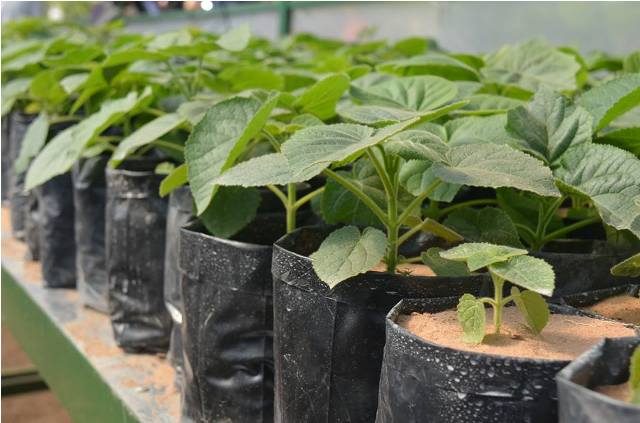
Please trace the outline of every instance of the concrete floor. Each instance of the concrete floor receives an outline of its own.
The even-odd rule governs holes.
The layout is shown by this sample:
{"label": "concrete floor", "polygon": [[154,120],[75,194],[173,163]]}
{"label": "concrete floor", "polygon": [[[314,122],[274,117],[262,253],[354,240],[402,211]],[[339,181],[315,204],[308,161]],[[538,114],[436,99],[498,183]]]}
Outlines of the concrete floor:
{"label": "concrete floor", "polygon": [[[25,394],[14,395],[2,398],[1,405],[1,413],[2,421],[13,423],[74,423],[53,393],[49,391],[38,391]],[[2,369],[4,370],[9,368],[24,367],[32,365],[30,360],[20,348],[8,329],[2,324]]]}

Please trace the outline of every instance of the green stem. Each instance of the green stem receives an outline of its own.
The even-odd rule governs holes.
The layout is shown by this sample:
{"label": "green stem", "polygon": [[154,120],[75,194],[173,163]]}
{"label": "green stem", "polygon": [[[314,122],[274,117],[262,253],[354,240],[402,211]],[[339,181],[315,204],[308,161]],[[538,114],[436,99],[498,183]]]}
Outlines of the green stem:
{"label": "green stem", "polygon": [[287,186],[287,196],[286,217],[287,233],[291,233],[296,227],[296,213],[297,209],[295,208],[297,192],[296,191],[296,184],[290,182]]}
{"label": "green stem", "polygon": [[158,147],[162,147],[174,150],[180,152],[184,152],[184,146],[173,143],[167,141],[159,140],[155,140],[150,143],[150,144]]}
{"label": "green stem", "polygon": [[495,303],[492,306],[494,310],[494,334],[500,334],[500,330],[502,321],[503,301],[503,292],[504,280],[498,276],[490,272],[494,285],[494,299]]}
{"label": "green stem", "polygon": [[595,217],[586,219],[567,226],[557,230],[551,233],[546,235],[542,240],[543,245],[548,242],[555,239],[559,238],[576,230],[590,225],[596,223],[600,221],[600,217]]}
{"label": "green stem", "polygon": [[185,98],[190,98],[190,95],[188,87],[181,76],[179,76],[176,70],[171,63],[170,60],[165,60],[165,63],[175,79],[176,79],[180,91]]}
{"label": "green stem", "polygon": [[451,206],[441,209],[438,214],[438,219],[440,219],[444,216],[458,209],[468,207],[480,205],[487,205],[498,204],[498,201],[495,199],[478,199],[474,200],[471,200],[455,204]]}
{"label": "green stem", "polygon": [[397,199],[394,191],[392,188],[391,195],[387,197],[388,205],[388,224],[386,225],[387,233],[387,257],[386,261],[387,267],[387,271],[391,273],[395,273],[398,260],[398,234],[399,230],[398,209]]}
{"label": "green stem", "polygon": [[424,224],[423,220],[421,223],[415,226],[405,233],[399,237],[398,241],[398,245],[401,245],[414,235],[416,233],[421,230]]}
{"label": "green stem", "polygon": [[322,172],[327,176],[332,178],[346,189],[351,192],[363,202],[378,218],[386,227],[388,223],[387,217],[385,213],[371,198],[352,183],[348,180],[337,173],[327,168]]}
{"label": "green stem", "polygon": [[199,59],[198,63],[198,67],[197,69],[191,85],[191,94],[194,95],[197,89],[199,84],[199,80],[201,73],[203,62],[203,57],[202,55]]}
{"label": "green stem", "polygon": [[125,137],[129,136],[131,133],[131,121],[129,116],[126,116],[123,123],[123,129]]}
{"label": "green stem", "polygon": [[315,197],[323,193],[325,189],[325,187],[321,187],[307,194],[296,201],[295,206],[296,210],[302,206],[313,199]]}
{"label": "green stem", "polygon": [[399,261],[402,263],[422,263],[422,257],[420,256],[415,256],[417,257],[405,258]]}
{"label": "green stem", "polygon": [[49,120],[49,124],[51,125],[60,123],[73,122],[77,122],[81,120],[81,118],[77,116],[58,116],[56,117],[50,117]]}
{"label": "green stem", "polygon": [[154,116],[159,117],[164,116],[166,113],[163,111],[159,109],[148,107],[144,109],[144,113],[145,112]]}
{"label": "green stem", "polygon": [[400,223],[404,222],[409,215],[418,207],[420,207],[426,198],[439,186],[441,182],[440,180],[436,180],[421,194],[412,201],[403,212],[400,216],[398,220],[399,224]]}
{"label": "green stem", "polygon": [[374,152],[371,148],[367,148],[366,153],[372,163],[378,174],[383,184],[387,197],[391,197],[393,189],[392,184],[389,178],[385,168],[379,161]]}
{"label": "green stem", "polygon": [[266,185],[266,188],[273,192],[281,201],[282,203],[285,207],[286,208],[288,204],[288,199],[287,197],[277,186],[273,185]]}

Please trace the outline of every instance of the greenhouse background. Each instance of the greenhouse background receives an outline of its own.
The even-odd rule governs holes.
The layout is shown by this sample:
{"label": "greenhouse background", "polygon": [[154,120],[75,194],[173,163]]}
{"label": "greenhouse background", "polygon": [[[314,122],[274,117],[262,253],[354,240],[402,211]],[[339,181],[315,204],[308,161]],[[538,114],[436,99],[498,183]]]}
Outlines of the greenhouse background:
{"label": "greenhouse background", "polygon": [[413,423],[484,422],[587,423],[640,422],[640,2],[363,1],[2,1],[2,419],[12,423]]}

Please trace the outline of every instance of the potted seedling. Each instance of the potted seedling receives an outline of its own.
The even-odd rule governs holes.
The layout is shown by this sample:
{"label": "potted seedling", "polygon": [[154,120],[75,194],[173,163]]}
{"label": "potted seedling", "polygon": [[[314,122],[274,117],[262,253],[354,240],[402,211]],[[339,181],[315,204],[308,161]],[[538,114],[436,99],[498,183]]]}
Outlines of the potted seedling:
{"label": "potted seedling", "polygon": [[575,422],[579,423],[598,422],[609,420],[624,423],[636,422],[640,417],[640,337],[619,339],[605,339],[596,346],[579,357],[557,375],[557,381],[559,412],[559,422],[564,423]]}
{"label": "potted seedling", "polygon": [[[486,243],[466,243],[440,253],[442,259],[465,263],[471,273],[486,267],[495,286],[493,296],[478,298],[470,294],[461,295],[454,310],[456,299],[407,300],[400,303],[390,312],[387,321],[387,343],[382,367],[377,422],[416,421],[429,415],[436,421],[501,421],[507,419],[547,422],[556,421],[557,417],[554,376],[563,366],[599,341],[603,335],[614,337],[633,336],[633,328],[611,321],[595,319],[555,306],[549,307],[542,296],[551,296],[556,282],[552,267],[542,259],[529,256],[526,250]],[[398,381],[407,379],[407,375],[412,375],[412,384],[401,386]]]}
{"label": "potted seedling", "polygon": [[[220,176],[217,181],[223,185],[260,186],[277,183],[301,182],[323,173],[328,179],[322,201],[323,216],[337,222],[357,223],[367,227],[348,226],[336,229],[300,229],[276,243],[272,270],[275,280],[276,416],[282,421],[302,421],[319,419],[325,412],[360,421],[371,421],[375,413],[379,370],[382,351],[384,317],[393,304],[405,297],[445,297],[453,293],[474,292],[481,288],[484,276],[459,273],[449,277],[433,278],[408,275],[404,266],[421,261],[420,253],[427,245],[412,246],[410,241],[423,232],[439,235],[434,244],[444,246],[463,238],[424,213],[422,204],[431,200],[450,202],[461,185],[491,187],[510,186],[551,196],[558,195],[549,171],[537,160],[510,148],[487,145],[472,145],[452,148],[429,131],[428,120],[442,117],[466,102],[452,102],[457,96],[456,85],[439,77],[391,78],[358,96],[368,103],[350,105],[351,116],[374,123],[378,128],[357,124],[333,124],[300,129],[282,144],[281,151],[241,163]],[[308,398],[325,398],[329,406],[319,409],[300,399],[303,392],[313,392]],[[348,405],[329,400],[329,392],[351,399]],[[405,97],[401,94],[412,90],[425,94],[418,99]],[[317,385],[319,379],[332,380],[331,385]],[[317,361],[321,357],[322,367],[303,364]],[[351,170],[338,169],[349,163]],[[377,266],[382,272],[368,272]],[[342,380],[359,381],[346,385]]]}

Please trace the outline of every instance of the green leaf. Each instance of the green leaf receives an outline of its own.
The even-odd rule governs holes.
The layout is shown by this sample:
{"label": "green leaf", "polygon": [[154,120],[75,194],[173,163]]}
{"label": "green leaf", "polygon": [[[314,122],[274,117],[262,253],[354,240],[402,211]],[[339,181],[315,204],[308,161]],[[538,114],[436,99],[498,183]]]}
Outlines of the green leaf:
{"label": "green leaf", "polygon": [[149,87],[139,96],[135,91],[123,98],[108,101],[103,104],[99,111],[86,118],[78,124],[64,130],[49,141],[32,163],[26,175],[25,189],[29,190],[47,181],[53,177],[68,172],[76,161],[80,158],[84,150],[94,138],[131,111],[148,101],[151,96],[151,91]]}
{"label": "green leaf", "polygon": [[[511,220],[516,224],[522,225],[528,228],[535,233],[537,226],[539,214],[539,207],[543,206],[545,211],[550,208],[555,199],[551,197],[544,197],[528,192],[523,192],[508,188],[499,188],[496,193],[499,208],[508,214]],[[564,226],[562,219],[555,214],[551,219],[546,232],[552,232]],[[527,232],[523,231],[521,235]]]}
{"label": "green leaf", "polygon": [[455,113],[462,115],[490,115],[504,113],[525,103],[521,100],[503,96],[487,94],[475,94],[467,98],[468,102],[469,103]]}
{"label": "green leaf", "polygon": [[237,164],[220,175],[214,182],[216,185],[227,186],[260,187],[268,185],[285,185],[292,179],[291,172],[288,161],[284,155],[280,153],[273,153],[257,157]]}
{"label": "green leaf", "polygon": [[433,219],[429,218],[425,218],[420,225],[421,226],[420,231],[427,232],[433,234],[445,240],[450,242],[454,242],[463,241],[464,238],[458,233],[454,230],[440,223]]}
{"label": "green leaf", "polygon": [[392,73],[405,76],[414,75],[433,75],[442,77],[451,80],[471,80],[475,81],[479,80],[479,74],[476,69],[457,59],[442,53],[429,53],[424,55],[416,56],[406,59],[390,61],[382,64],[377,67],[378,71]]}
{"label": "green leaf", "polygon": [[[425,191],[438,179],[435,175],[433,169],[433,163],[422,160],[410,160],[402,165],[399,174],[399,182],[408,192],[415,196],[418,196]],[[435,201],[451,202],[459,190],[461,185],[457,184],[441,183],[428,198]]]}
{"label": "green leaf", "polygon": [[577,103],[587,110],[593,117],[593,126],[594,132],[606,127],[613,120],[640,104],[640,74],[627,74],[599,85],[584,93],[577,99]]}
{"label": "green leaf", "polygon": [[640,158],[640,127],[631,127],[610,131],[605,133],[596,139],[597,144],[598,143],[608,144],[626,150]]}
{"label": "green leaf", "polygon": [[376,130],[366,126],[351,124],[339,124],[309,127],[296,132],[282,147],[282,152],[286,157],[292,170],[293,183],[305,181],[317,175],[333,163],[353,158],[367,148],[381,143],[390,137],[415,123],[418,119],[413,119]]}
{"label": "green leaf", "polygon": [[550,314],[548,306],[544,298],[538,293],[531,291],[524,291],[522,292],[515,286],[511,288],[511,295],[513,295],[516,306],[525,319],[529,327],[535,334],[539,334],[547,324],[549,319]]}
{"label": "green leaf", "polygon": [[31,83],[31,78],[19,78],[11,81],[2,87],[1,93],[2,105],[2,109],[1,114],[3,116],[10,112],[17,98],[27,92]]}
{"label": "green leaf", "polygon": [[314,84],[303,92],[295,101],[294,106],[299,109],[303,113],[310,113],[322,120],[326,120],[334,116],[337,102],[344,93],[349,87],[350,80],[346,75],[340,74],[335,74],[324,78]]}
{"label": "green leaf", "polygon": [[524,153],[515,150],[510,147],[488,144],[482,144],[476,145],[471,144],[452,148],[448,154],[446,162],[437,163],[433,164],[433,173],[445,182],[455,184],[496,188],[501,187],[511,187],[540,194],[544,196],[559,196],[559,192],[555,186],[550,169],[546,167],[538,160]]}
{"label": "green leaf", "polygon": [[156,118],[139,128],[119,143],[109,162],[110,166],[116,167],[132,153],[137,149],[150,143],[158,139],[169,132],[173,130],[185,122],[185,119],[176,113],[171,113]]}
{"label": "green leaf", "polygon": [[449,146],[437,134],[424,130],[410,129],[401,132],[393,136],[384,144],[384,148],[387,153],[397,155],[407,160],[418,160],[432,162],[444,160],[445,154],[449,150]]}
{"label": "green leaf", "polygon": [[538,293],[547,296],[552,296],[555,285],[555,274],[552,267],[545,261],[541,259],[525,255],[512,256],[508,261],[495,262],[489,265],[489,271],[503,279],[521,287]]}
{"label": "green leaf", "polygon": [[522,247],[517,230],[514,224],[507,214],[500,209],[493,207],[486,207],[481,209],[465,208],[454,211],[449,215],[443,223],[463,236],[467,241],[480,242],[486,242],[490,243],[510,246],[519,248]]}
{"label": "green leaf", "polygon": [[484,305],[481,301],[477,299],[471,294],[464,294],[460,299],[457,308],[457,316],[463,330],[463,336],[462,340],[467,343],[480,344],[484,338],[486,322],[486,315]]}
{"label": "green leaf", "polygon": [[233,97],[216,104],[209,109],[204,117],[194,128],[186,143],[185,154],[185,160],[189,168],[189,180],[196,205],[199,214],[203,213],[213,198],[217,189],[215,181],[218,176],[233,165],[248,142],[257,135],[269,117],[277,102],[277,96],[271,96],[267,101],[263,103],[254,98]]}
{"label": "green leaf", "polygon": [[159,189],[159,194],[162,198],[166,196],[176,189],[188,183],[188,167],[186,164],[182,164],[171,171],[161,182]]}
{"label": "green leaf", "polygon": [[58,72],[52,70],[49,70],[38,73],[32,80],[29,90],[31,96],[36,99],[50,106],[55,105],[63,101],[67,97],[67,93],[59,82],[60,78]]}
{"label": "green leaf", "polygon": [[482,70],[482,74],[488,81],[506,85],[515,85],[531,92],[535,92],[542,87],[546,87],[558,91],[576,90],[576,75],[580,68],[579,63],[571,55],[563,53],[540,40],[531,40],[519,44],[507,45],[485,58],[485,66]]}
{"label": "green leaf", "polygon": [[243,50],[248,46],[251,35],[250,25],[246,24],[243,24],[221,35],[216,42],[217,45],[226,50],[235,52]]}
{"label": "green leaf", "polygon": [[422,262],[433,270],[436,275],[447,277],[457,277],[470,276],[470,273],[464,263],[444,259],[440,256],[440,252],[444,250],[437,247],[432,247],[421,254]]}
{"label": "green leaf", "polygon": [[628,55],[624,60],[623,65],[624,71],[628,73],[640,73],[640,49]]}
{"label": "green leaf", "polygon": [[440,253],[440,256],[445,259],[450,260],[466,262],[470,271],[474,271],[493,264],[506,261],[513,257],[527,254],[527,250],[505,246],[486,243],[465,243]]}
{"label": "green leaf", "polygon": [[89,76],[89,73],[79,73],[75,74],[69,75],[63,78],[60,82],[61,85],[64,89],[67,94],[70,94],[74,92],[86,82]]}
{"label": "green leaf", "polygon": [[255,218],[261,199],[259,191],[254,188],[226,187],[220,187],[215,198],[199,218],[210,234],[223,238],[228,238],[239,232]]}
{"label": "green leaf", "polygon": [[278,73],[260,65],[240,65],[227,68],[219,74],[220,79],[228,81],[232,84],[232,90],[238,92],[250,89],[281,90],[284,88],[284,78]]}
{"label": "green leaf", "polygon": [[617,276],[640,277],[640,253],[639,253],[632,256],[617,264],[611,268],[611,275]]}
{"label": "green leaf", "polygon": [[103,50],[96,46],[81,46],[76,48],[66,50],[60,55],[47,57],[44,61],[45,64],[50,67],[71,67],[88,64],[90,62],[103,54]]}
{"label": "green leaf", "polygon": [[46,142],[49,128],[49,121],[46,113],[40,113],[36,119],[30,124],[24,136],[18,158],[15,163],[15,172],[20,174],[26,171],[31,161],[40,151]]}
{"label": "green leaf", "polygon": [[567,151],[563,156],[559,167],[554,172],[560,186],[562,190],[571,194],[578,194],[591,200],[596,207],[603,221],[617,229],[621,230],[628,229],[640,238],[640,160],[632,154],[628,152],[609,145],[593,144],[583,144]]}
{"label": "green leaf", "polygon": [[631,402],[636,405],[640,405],[640,346],[635,348],[635,349],[630,359],[630,374],[629,383],[631,390]]}
{"label": "green leaf", "polygon": [[133,48],[114,52],[108,56],[101,65],[102,68],[107,68],[127,64],[134,62],[146,60],[147,61],[159,61],[168,59],[169,56],[158,52],[154,52]]}
{"label": "green leaf", "polygon": [[500,114],[484,117],[479,117],[473,116],[460,118],[449,121],[445,124],[448,136],[450,146],[458,146],[468,144],[486,144],[509,145],[516,148],[518,141],[509,134],[505,128],[507,118],[505,114]]}
{"label": "green leaf", "polygon": [[529,152],[549,163],[555,163],[569,147],[590,142],[592,135],[591,129],[592,125],[592,119],[588,112],[580,107],[572,107],[568,98],[547,89],[541,89],[535,95],[532,102],[527,106],[520,106],[508,112],[507,130],[515,137],[521,140],[521,149]]}
{"label": "green leaf", "polygon": [[315,271],[319,278],[332,289],[341,282],[349,278],[368,271],[379,263],[384,256],[386,245],[386,236],[382,231],[372,228],[365,228],[362,233],[356,226],[348,226],[332,232],[323,242],[318,250],[310,256]]}

